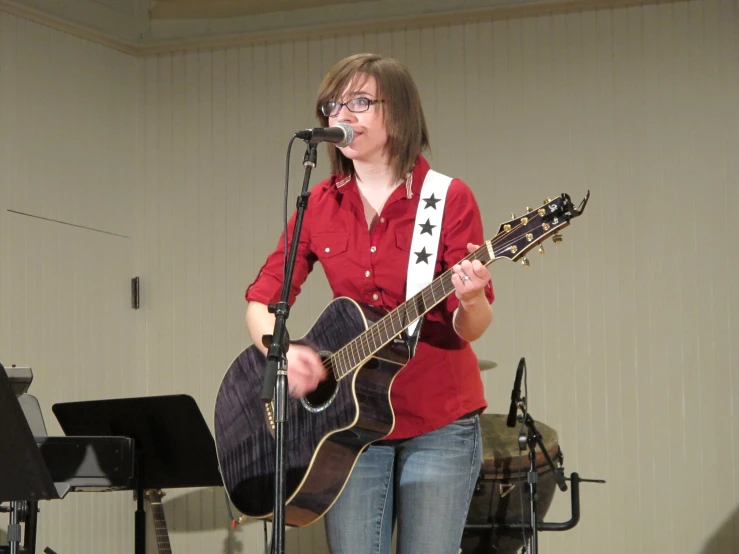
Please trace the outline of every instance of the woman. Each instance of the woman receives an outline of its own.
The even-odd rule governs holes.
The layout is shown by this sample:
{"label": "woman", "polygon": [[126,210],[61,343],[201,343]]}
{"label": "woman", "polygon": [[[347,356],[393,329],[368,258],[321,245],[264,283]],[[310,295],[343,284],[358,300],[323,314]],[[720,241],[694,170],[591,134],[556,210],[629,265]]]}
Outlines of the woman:
{"label": "woman", "polygon": [[[493,293],[488,269],[477,260],[459,262],[483,241],[481,217],[474,196],[466,184],[455,178],[447,189],[434,276],[452,267],[454,293],[425,316],[414,358],[399,372],[390,392],[396,423],[390,435],[366,449],[361,455],[343,491],[325,517],[329,547],[334,554],[377,552],[389,554],[394,522],[397,527],[397,553],[457,554],[473,489],[482,460],[478,414],[486,407],[477,361],[469,343],[480,337],[492,320]],[[407,70],[397,61],[371,54],[359,54],[341,60],[329,71],[320,88],[315,109],[322,127],[342,122],[352,127],[355,139],[344,148],[328,147],[333,176],[313,188],[303,226],[290,297],[291,305],[316,261],[321,262],[335,297],[343,296],[390,311],[405,301],[408,262],[421,264],[424,260],[410,249],[422,187],[430,166],[421,154],[429,146],[428,133],[417,89]],[[253,343],[265,351],[260,337],[273,331],[274,319],[266,305],[279,299],[282,283],[283,254],[282,239],[246,292],[246,321]],[[318,355],[308,347],[293,345],[287,352],[288,381],[291,397],[301,397],[315,389],[326,373]]]}

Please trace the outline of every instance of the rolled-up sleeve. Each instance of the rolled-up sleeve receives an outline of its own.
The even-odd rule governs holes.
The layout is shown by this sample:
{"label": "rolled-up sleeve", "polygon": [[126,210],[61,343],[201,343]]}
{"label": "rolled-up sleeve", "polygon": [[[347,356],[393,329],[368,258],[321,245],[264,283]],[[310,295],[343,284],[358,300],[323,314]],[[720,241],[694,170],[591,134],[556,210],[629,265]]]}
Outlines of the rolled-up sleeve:
{"label": "rolled-up sleeve", "polygon": [[[246,287],[245,298],[248,302],[256,301],[265,304],[275,303],[280,300],[283,283],[284,269],[284,232],[280,237],[276,248],[267,258],[265,263],[260,269],[254,281]],[[288,303],[293,306],[302,285],[311,271],[317,259],[310,249],[310,232],[309,217],[305,216],[303,223],[299,246],[292,279]],[[288,236],[292,238],[297,212],[294,212],[288,224]]]}

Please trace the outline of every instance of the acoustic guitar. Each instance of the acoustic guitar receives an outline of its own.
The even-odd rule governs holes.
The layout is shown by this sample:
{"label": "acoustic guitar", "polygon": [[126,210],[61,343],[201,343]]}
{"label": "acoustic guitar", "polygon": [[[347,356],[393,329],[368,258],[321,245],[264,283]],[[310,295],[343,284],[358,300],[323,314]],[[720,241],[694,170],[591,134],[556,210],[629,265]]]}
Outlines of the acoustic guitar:
{"label": "acoustic guitar", "polygon": [[[344,297],[333,300],[323,311],[307,334],[292,343],[308,345],[320,354],[329,375],[314,392],[300,399],[289,398],[287,407],[285,478],[285,524],[292,526],[303,526],[315,522],[331,507],[342,490],[362,450],[370,444],[387,436],[394,427],[394,415],[390,397],[392,382],[410,358],[404,330],[454,292],[451,268],[438,276],[424,289],[390,312],[382,312]],[[248,517],[271,519],[273,514],[275,473],[274,405],[261,400],[266,357],[252,345],[238,355],[227,370],[220,385],[215,404],[215,438],[219,465],[225,488],[235,507]],[[478,260],[487,265],[501,258],[528,263],[523,255],[551,236],[556,244],[561,241],[560,230],[569,225],[572,219],[581,215],[589,198],[589,192],[576,209],[566,193],[517,218],[503,223],[495,236],[464,259]]]}

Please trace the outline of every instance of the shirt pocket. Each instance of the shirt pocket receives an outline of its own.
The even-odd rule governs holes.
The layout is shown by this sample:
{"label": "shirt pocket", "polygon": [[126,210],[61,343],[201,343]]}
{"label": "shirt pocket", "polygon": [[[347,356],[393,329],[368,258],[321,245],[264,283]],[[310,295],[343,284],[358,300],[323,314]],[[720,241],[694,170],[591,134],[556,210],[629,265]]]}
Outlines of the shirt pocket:
{"label": "shirt pocket", "polygon": [[407,258],[408,254],[410,253],[412,237],[405,233],[395,234],[395,245],[397,249],[405,253]]}
{"label": "shirt pocket", "polygon": [[325,272],[330,279],[332,270],[337,269],[341,269],[342,264],[345,271],[346,269],[349,256],[349,237],[347,233],[323,233],[313,235],[312,240],[312,249],[318,259],[323,267]]}

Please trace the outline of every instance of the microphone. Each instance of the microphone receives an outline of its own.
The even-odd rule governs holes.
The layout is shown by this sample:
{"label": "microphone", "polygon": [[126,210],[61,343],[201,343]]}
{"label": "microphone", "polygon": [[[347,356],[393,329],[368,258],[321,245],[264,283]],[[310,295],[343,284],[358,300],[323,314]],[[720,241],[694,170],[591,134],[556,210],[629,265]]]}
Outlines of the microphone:
{"label": "microphone", "polygon": [[511,402],[507,419],[507,427],[512,428],[516,426],[516,416],[518,401],[521,391],[521,382],[525,364],[525,359],[523,356],[519,362],[511,395]]}
{"label": "microphone", "polygon": [[295,136],[300,139],[308,140],[310,144],[317,144],[321,142],[326,142],[333,143],[338,147],[344,147],[349,145],[352,141],[354,137],[353,129],[347,123],[338,122],[335,126],[323,128],[306,129],[301,131],[296,131]]}

